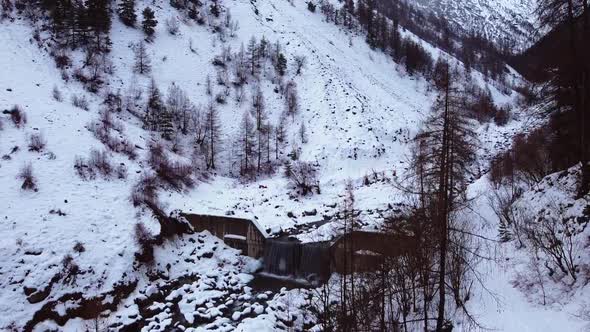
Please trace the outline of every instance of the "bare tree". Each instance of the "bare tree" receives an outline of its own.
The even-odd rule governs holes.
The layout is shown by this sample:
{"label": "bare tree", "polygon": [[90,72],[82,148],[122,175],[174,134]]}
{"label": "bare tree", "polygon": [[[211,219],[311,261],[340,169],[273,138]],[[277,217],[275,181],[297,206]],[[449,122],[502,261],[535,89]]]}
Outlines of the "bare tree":
{"label": "bare tree", "polygon": [[291,188],[298,190],[298,194],[305,196],[305,195],[313,193],[314,190],[319,193],[320,188],[319,185],[319,181],[317,177],[317,167],[313,164],[309,162],[296,161],[292,164],[287,166],[285,174],[290,181]]}
{"label": "bare tree", "polygon": [[294,57],[295,66],[296,70],[296,75],[300,75],[307,62],[307,58],[304,56],[302,55],[298,55]]}
{"label": "bare tree", "polygon": [[261,89],[258,86],[253,93],[252,102],[252,107],[251,111],[255,122],[255,127],[257,138],[257,172],[261,172],[261,167],[262,157],[264,150],[264,138],[266,126],[267,117],[265,107],[265,102],[263,94]]}
{"label": "bare tree", "polygon": [[[471,173],[469,167],[474,157],[474,143],[476,139],[462,108],[460,93],[454,82],[454,73],[446,63],[438,84],[440,88],[438,97],[433,107],[433,115],[427,119],[424,129],[417,137],[416,141],[418,154],[415,158],[418,165],[414,171],[419,179],[421,205],[433,209],[430,213],[435,230],[437,249],[438,283],[437,287],[438,295],[436,330],[441,331],[448,328],[450,324],[445,315],[447,292],[459,292],[450,286],[453,264],[457,264],[456,259],[466,259],[456,247],[458,240],[451,235],[455,232],[462,233],[455,221],[458,212],[465,207],[467,203],[465,192],[467,184],[467,175]],[[459,307],[466,310],[462,303]]]}
{"label": "bare tree", "polygon": [[151,70],[151,60],[147,52],[146,44],[142,40],[140,42],[134,45],[133,49],[135,56],[134,72],[141,74],[148,74]]}
{"label": "bare tree", "polygon": [[214,105],[211,102],[208,107],[207,111],[205,115],[205,136],[204,143],[206,148],[205,149],[207,153],[206,160],[207,169],[216,169],[216,164],[215,164],[219,142],[221,135],[221,126],[219,120],[218,112]]}

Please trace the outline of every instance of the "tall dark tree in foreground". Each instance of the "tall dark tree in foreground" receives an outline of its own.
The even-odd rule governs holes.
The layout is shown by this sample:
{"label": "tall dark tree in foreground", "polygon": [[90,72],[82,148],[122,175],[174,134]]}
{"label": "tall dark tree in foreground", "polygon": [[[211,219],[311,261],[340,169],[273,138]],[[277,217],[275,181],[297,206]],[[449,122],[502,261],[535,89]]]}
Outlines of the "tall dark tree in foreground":
{"label": "tall dark tree in foreground", "polygon": [[135,12],[135,0],[123,0],[119,3],[118,12],[119,16],[121,20],[125,25],[134,27],[137,20],[137,16]]}
{"label": "tall dark tree in foreground", "polygon": [[455,86],[456,76],[447,63],[436,84],[440,87],[439,95],[433,107],[434,113],[427,121],[424,128],[417,138],[418,150],[417,160],[421,161],[419,170],[422,184],[428,184],[428,188],[423,193],[422,204],[433,209],[430,214],[437,238],[433,239],[437,243],[438,272],[438,302],[436,331],[443,331],[449,323],[445,315],[445,311],[450,283],[448,279],[450,274],[448,267],[453,265],[454,261],[449,262],[450,256],[456,244],[453,239],[452,232],[460,231],[454,226],[457,213],[463,208],[467,202],[465,192],[467,185],[467,177],[470,172],[469,167],[474,157],[474,148],[473,143],[476,139],[468,121],[464,114],[458,88]]}
{"label": "tall dark tree in foreground", "polygon": [[[554,112],[554,119],[557,124],[555,144],[561,146],[561,148],[574,146],[577,154],[577,158],[582,164],[582,178],[578,190],[580,195],[586,194],[590,189],[590,166],[588,162],[590,158],[590,138],[587,131],[590,126],[590,78],[588,37],[590,39],[590,19],[588,9],[588,0],[540,0],[537,4],[537,14],[541,23],[551,28],[566,28],[568,37],[568,45],[565,49],[566,57],[553,71],[552,77],[547,90],[544,94],[549,109]],[[571,165],[561,165],[566,167]]]}

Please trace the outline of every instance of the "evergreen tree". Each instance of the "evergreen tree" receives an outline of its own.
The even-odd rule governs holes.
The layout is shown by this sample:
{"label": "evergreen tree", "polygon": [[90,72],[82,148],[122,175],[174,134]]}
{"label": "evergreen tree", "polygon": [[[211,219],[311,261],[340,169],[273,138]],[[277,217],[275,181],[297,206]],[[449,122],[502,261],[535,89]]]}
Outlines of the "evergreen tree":
{"label": "evergreen tree", "polygon": [[173,116],[172,112],[169,111],[164,108],[160,114],[159,118],[158,119],[158,123],[159,131],[160,131],[163,138],[167,140],[171,140],[174,136],[175,132],[173,121]]}
{"label": "evergreen tree", "polygon": [[108,40],[108,35],[112,24],[110,8],[110,0],[86,0],[85,22],[87,26],[87,28],[93,32],[95,44],[97,50],[102,50],[108,42],[103,43],[102,35],[106,35],[107,42]]}
{"label": "evergreen tree", "polygon": [[283,53],[279,53],[277,60],[276,69],[279,75],[283,77],[286,72],[287,64],[287,60]]}
{"label": "evergreen tree", "polygon": [[125,25],[133,27],[135,25],[137,18],[137,16],[135,12],[135,0],[122,0],[119,4],[118,11],[119,16],[121,20]]}
{"label": "evergreen tree", "polygon": [[258,55],[261,60],[266,59],[268,56],[270,45],[270,44],[263,34],[262,40],[261,38],[258,49]]}
{"label": "evergreen tree", "polygon": [[145,34],[149,37],[153,36],[155,32],[155,28],[157,25],[158,21],[156,20],[154,11],[149,7],[146,7],[143,11],[142,13],[143,17],[142,27]]}
{"label": "evergreen tree", "polygon": [[161,116],[164,111],[164,107],[159,89],[158,88],[154,79],[152,77],[148,91],[148,98],[146,106],[146,111],[144,119],[144,123],[147,129],[154,131],[160,130],[160,120]]}
{"label": "evergreen tree", "polygon": [[212,0],[212,2],[210,6],[210,12],[213,16],[217,18],[220,16],[221,12],[220,6],[218,2],[218,0]]}

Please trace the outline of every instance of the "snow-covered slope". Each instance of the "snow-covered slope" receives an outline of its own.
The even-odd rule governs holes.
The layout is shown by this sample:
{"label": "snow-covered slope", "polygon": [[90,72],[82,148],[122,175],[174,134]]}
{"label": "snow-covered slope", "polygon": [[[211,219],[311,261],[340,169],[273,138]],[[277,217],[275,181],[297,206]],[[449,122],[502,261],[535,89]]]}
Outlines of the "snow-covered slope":
{"label": "snow-covered slope", "polygon": [[496,0],[492,1],[484,0],[417,0],[416,4],[420,7],[433,12],[447,19],[454,27],[466,32],[476,32],[495,42],[507,41],[514,42],[517,49],[524,49],[540,37],[537,33],[534,11],[535,0]]}

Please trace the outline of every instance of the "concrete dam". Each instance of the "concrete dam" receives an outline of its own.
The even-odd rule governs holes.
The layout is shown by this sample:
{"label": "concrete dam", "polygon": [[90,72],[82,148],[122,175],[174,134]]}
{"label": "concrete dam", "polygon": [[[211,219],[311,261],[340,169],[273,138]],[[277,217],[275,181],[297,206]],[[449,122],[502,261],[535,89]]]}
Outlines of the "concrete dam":
{"label": "concrete dam", "polygon": [[408,242],[408,238],[394,235],[376,232],[356,231],[340,235],[331,241],[303,243],[293,237],[282,237],[274,238],[267,236],[266,232],[254,221],[247,219],[219,216],[191,214],[181,214],[191,225],[198,232],[207,230],[213,235],[224,241],[228,246],[241,250],[243,254],[256,258],[262,258],[264,272],[273,275],[311,281],[326,281],[333,272],[346,273],[371,270],[379,266],[380,262],[386,257],[396,256],[402,253]]}

